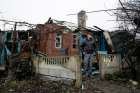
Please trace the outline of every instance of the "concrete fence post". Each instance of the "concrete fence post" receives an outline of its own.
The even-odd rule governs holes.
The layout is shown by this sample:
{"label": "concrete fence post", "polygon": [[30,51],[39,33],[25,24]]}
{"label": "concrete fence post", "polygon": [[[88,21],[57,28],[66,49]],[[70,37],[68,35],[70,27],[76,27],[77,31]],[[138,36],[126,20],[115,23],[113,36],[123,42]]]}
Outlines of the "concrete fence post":
{"label": "concrete fence post", "polygon": [[76,84],[75,82],[76,86],[76,87],[80,88],[82,82],[80,81],[82,81],[81,70],[81,61],[79,56],[75,56],[76,60],[75,64],[76,62]]}
{"label": "concrete fence post", "polygon": [[81,61],[79,56],[77,54],[76,56],[72,56],[70,57],[68,62],[67,63],[66,65],[65,63],[65,67],[69,69],[74,72],[75,72],[75,77],[76,83],[75,81],[75,85],[78,89],[81,85]]}

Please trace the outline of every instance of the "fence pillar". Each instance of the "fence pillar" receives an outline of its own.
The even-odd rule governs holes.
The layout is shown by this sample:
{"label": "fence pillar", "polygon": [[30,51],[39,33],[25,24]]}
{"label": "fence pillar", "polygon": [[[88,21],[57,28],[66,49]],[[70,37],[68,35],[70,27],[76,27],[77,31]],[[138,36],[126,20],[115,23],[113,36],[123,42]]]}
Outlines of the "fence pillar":
{"label": "fence pillar", "polygon": [[68,59],[70,60],[65,64],[66,68],[70,69],[71,71],[75,72],[75,80],[76,78],[75,86],[78,88],[80,88],[81,84],[81,61],[79,56],[77,54],[76,56],[72,56]]}
{"label": "fence pillar", "polygon": [[82,82],[81,69],[81,61],[79,56],[75,56],[76,60],[76,87],[80,88],[81,86],[81,82],[82,84],[81,80]]}

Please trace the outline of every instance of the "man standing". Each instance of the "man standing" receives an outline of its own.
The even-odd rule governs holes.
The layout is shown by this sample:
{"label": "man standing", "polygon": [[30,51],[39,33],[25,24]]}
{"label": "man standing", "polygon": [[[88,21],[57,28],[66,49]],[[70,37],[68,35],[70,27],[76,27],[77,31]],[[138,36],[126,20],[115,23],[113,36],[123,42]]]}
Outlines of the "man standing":
{"label": "man standing", "polygon": [[92,73],[92,66],[93,60],[95,56],[95,43],[93,39],[93,37],[89,37],[85,45],[84,50],[85,54],[84,55],[84,71],[86,76],[91,77]]}

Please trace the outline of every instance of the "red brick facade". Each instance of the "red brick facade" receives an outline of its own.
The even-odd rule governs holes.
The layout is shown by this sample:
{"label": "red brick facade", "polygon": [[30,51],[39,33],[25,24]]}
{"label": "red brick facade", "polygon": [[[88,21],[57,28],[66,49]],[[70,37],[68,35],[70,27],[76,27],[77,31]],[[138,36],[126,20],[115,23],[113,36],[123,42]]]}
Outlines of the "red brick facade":
{"label": "red brick facade", "polygon": [[[48,54],[48,56],[69,55],[74,55],[79,54],[78,51],[78,47],[74,48],[73,47],[73,37],[74,33],[68,29],[66,27],[62,26],[52,23],[50,24],[48,24],[38,25],[36,29],[37,37],[37,42],[36,40],[37,46],[37,50],[43,53]],[[61,35],[61,46],[60,48],[56,48],[56,37],[57,33],[60,33]],[[68,32],[65,30],[69,30]]]}

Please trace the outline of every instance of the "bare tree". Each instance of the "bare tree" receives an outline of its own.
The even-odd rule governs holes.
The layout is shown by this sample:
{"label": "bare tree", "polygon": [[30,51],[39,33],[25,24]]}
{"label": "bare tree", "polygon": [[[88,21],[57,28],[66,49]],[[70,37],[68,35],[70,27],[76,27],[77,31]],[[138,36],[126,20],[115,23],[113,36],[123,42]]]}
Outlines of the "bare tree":
{"label": "bare tree", "polygon": [[138,0],[122,0],[124,1],[119,0],[119,4],[117,14],[116,12],[117,16],[117,21],[119,22],[120,26],[121,29],[129,31],[133,29],[134,31],[135,29],[134,34],[134,36],[137,32],[139,33],[138,29],[140,28],[140,1]]}
{"label": "bare tree", "polygon": [[139,63],[138,59],[139,61],[139,54],[134,53],[137,51],[137,50],[139,46],[138,45],[135,39],[137,33],[140,33],[140,6],[140,1],[138,0],[122,0],[124,1],[119,0],[119,4],[117,12],[116,11],[117,21],[118,21],[120,30],[131,32],[133,32],[133,36],[132,37],[128,37],[129,39],[130,40],[126,41],[123,47],[124,47],[125,51],[123,58],[124,62],[127,63],[128,66],[130,70],[133,77],[131,78],[136,79],[137,77],[137,64]]}

